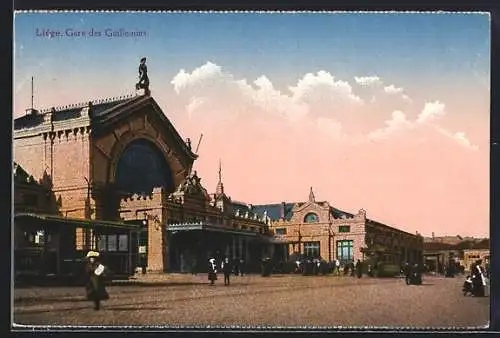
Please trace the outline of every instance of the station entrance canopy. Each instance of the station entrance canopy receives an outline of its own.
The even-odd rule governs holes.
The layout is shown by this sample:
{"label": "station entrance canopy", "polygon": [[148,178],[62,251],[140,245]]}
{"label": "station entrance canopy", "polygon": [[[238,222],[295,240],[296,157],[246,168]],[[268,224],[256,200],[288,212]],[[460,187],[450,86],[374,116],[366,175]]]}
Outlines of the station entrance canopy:
{"label": "station entrance canopy", "polygon": [[244,236],[257,237],[258,233],[249,230],[225,228],[208,223],[204,222],[195,222],[193,223],[181,223],[171,224],[167,225],[167,231],[173,234],[180,232],[187,231],[200,231],[218,232],[227,234],[238,235]]}

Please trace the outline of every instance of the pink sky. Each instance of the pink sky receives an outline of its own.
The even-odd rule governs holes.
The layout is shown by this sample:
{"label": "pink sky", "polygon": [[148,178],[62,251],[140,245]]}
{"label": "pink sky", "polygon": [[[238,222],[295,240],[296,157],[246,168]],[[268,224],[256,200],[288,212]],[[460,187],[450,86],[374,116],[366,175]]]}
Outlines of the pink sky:
{"label": "pink sky", "polygon": [[489,88],[479,88],[476,93],[453,90],[447,98],[469,97],[466,103],[459,99],[450,102],[414,97],[398,84],[385,83],[383,79],[373,76],[354,79],[338,79],[327,71],[305,75],[287,90],[278,91],[265,76],[255,79],[238,78],[219,65],[208,63],[196,69],[180,72],[172,81],[176,94],[163,100],[166,112],[175,111],[171,118],[183,135],[191,137],[196,145],[200,132],[204,134],[196,167],[209,191],[216,187],[218,159],[222,159],[224,185],[232,198],[255,204],[273,202],[306,200],[311,185],[318,200],[327,200],[335,207],[352,212],[365,208],[368,217],[413,233],[417,231],[423,234],[489,236]]}
{"label": "pink sky", "polygon": [[[226,191],[233,199],[255,204],[304,201],[308,199],[309,187],[313,187],[317,199],[329,201],[334,207],[350,212],[366,209],[368,217],[412,233],[419,232],[426,236],[435,235],[489,236],[489,86],[486,79],[483,86],[472,91],[453,82],[446,88],[418,83],[418,93],[408,92],[402,84],[388,82],[374,74],[364,74],[351,78],[339,78],[327,71],[304,74],[287,88],[276,89],[268,77],[248,78],[228,72],[223,65],[207,62],[194,69],[180,70],[174,78],[152,85],[152,94],[183,137],[190,137],[196,147],[200,133],[204,134],[195,168],[209,192],[215,192],[219,158],[223,164],[223,179]],[[80,78],[88,75],[75,73],[76,83],[69,88],[56,80],[51,87],[38,87],[36,105],[44,108],[129,93],[134,74],[116,75],[121,79],[107,78],[97,86],[88,86]],[[16,116],[28,102],[24,96],[16,101]],[[26,92],[27,81],[16,82],[16,90]]]}

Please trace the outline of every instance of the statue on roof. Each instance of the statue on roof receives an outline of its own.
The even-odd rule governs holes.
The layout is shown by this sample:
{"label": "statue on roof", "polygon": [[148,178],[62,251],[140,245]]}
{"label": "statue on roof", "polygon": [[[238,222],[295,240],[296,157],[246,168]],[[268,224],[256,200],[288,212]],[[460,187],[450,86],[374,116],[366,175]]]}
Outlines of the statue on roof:
{"label": "statue on roof", "polygon": [[146,59],[146,57],[144,57],[140,60],[139,71],[139,81],[136,85],[136,90],[143,89],[145,90],[146,95],[150,95],[149,86],[149,80],[147,72]]}

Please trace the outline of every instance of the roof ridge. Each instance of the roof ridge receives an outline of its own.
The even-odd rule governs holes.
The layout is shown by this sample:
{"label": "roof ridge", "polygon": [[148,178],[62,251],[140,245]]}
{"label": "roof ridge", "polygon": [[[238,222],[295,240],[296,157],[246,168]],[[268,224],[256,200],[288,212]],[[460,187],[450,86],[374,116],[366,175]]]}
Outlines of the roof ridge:
{"label": "roof ridge", "polygon": [[46,113],[50,112],[54,109],[56,111],[62,111],[70,109],[74,109],[87,107],[89,104],[94,105],[115,102],[127,99],[130,99],[140,95],[137,93],[131,93],[117,96],[113,96],[102,98],[91,100],[84,102],[75,103],[66,105],[56,106],[48,108],[40,109],[39,112],[42,113]]}

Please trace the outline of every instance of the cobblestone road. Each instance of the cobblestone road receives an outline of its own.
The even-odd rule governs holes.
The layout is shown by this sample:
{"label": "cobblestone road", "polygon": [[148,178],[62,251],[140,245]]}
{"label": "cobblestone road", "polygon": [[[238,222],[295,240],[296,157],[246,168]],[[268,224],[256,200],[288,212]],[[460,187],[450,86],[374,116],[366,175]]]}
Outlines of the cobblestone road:
{"label": "cobblestone road", "polygon": [[93,310],[90,302],[84,299],[84,290],[80,287],[46,287],[14,289],[14,321],[18,324],[51,325],[86,325],[149,326],[153,325],[201,327],[361,327],[408,327],[431,328],[458,327],[484,327],[489,322],[489,297],[480,298],[464,297],[461,292],[462,278],[425,277],[422,286],[406,286],[403,279],[381,279],[323,276],[312,276],[276,275],[269,278],[254,276],[232,277],[231,285],[226,287],[220,277],[215,286],[209,286],[205,275],[165,275],[144,278],[141,285],[128,284],[109,286],[110,299],[104,302],[100,311]]}

